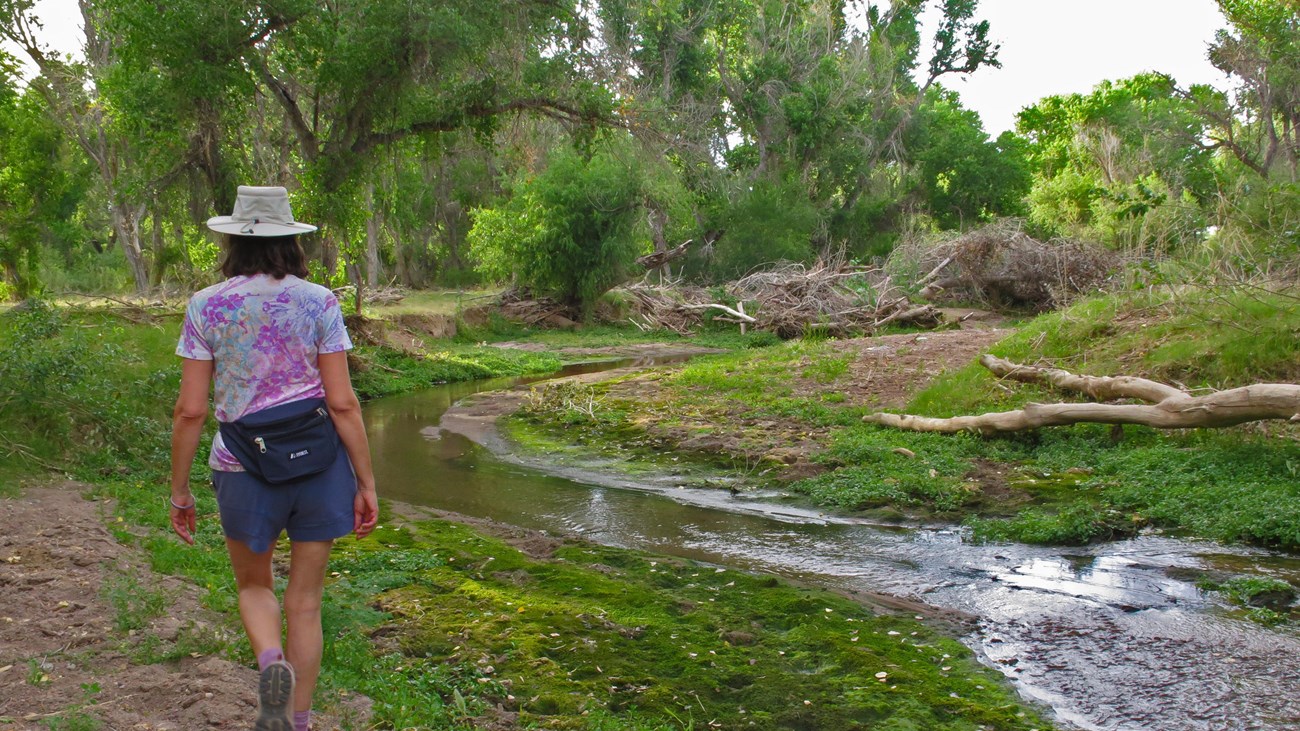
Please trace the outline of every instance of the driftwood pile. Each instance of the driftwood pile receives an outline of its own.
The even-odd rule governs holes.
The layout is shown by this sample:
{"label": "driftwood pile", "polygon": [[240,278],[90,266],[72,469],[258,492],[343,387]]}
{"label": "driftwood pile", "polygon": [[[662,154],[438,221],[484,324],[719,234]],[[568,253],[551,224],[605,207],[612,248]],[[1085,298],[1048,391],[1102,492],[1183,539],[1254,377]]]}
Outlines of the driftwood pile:
{"label": "driftwood pile", "polygon": [[911,241],[900,244],[891,254],[885,268],[897,278],[917,278],[913,284],[922,299],[930,301],[979,301],[991,306],[1026,308],[1042,311],[1066,305],[1074,296],[1101,288],[1120,262],[1116,254],[1100,247],[1071,240],[1038,241],[1023,232],[1020,222],[1009,219],[942,241]]}
{"label": "driftwood pile", "polygon": [[888,324],[908,324],[924,327],[936,327],[943,318],[935,306],[915,304],[880,271],[820,262],[810,267],[788,262],[716,288],[708,289],[672,283],[653,284],[643,281],[620,288],[633,310],[631,321],[642,330],[667,329],[685,334],[701,323],[708,312],[715,321],[738,323],[743,331],[749,328],[771,332],[787,338],[815,332],[834,337],[872,332]]}

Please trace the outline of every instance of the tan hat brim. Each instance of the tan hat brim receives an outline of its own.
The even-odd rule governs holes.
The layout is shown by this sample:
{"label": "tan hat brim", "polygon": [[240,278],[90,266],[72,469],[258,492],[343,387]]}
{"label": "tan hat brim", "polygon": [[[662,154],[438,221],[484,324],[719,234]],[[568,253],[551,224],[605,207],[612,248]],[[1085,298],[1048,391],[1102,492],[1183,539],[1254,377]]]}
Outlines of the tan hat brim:
{"label": "tan hat brim", "polygon": [[297,222],[289,224],[275,222],[259,221],[255,223],[241,220],[236,220],[229,216],[219,216],[208,219],[207,224],[208,228],[219,233],[234,234],[257,237],[274,237],[309,233],[318,230],[316,226]]}

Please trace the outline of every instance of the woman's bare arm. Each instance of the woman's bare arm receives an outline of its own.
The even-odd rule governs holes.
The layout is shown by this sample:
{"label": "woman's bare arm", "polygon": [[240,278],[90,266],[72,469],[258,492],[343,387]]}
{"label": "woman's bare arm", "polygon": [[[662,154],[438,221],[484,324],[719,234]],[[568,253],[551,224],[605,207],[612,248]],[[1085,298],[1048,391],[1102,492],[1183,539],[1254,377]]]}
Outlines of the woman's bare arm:
{"label": "woman's bare arm", "polygon": [[324,386],[327,406],[356,475],[358,493],[355,503],[355,529],[359,537],[363,537],[371,531],[377,521],[377,505],[376,490],[368,441],[361,415],[360,403],[351,384],[345,351],[318,355],[318,364]]}
{"label": "woman's bare arm", "polygon": [[183,358],[180,391],[174,410],[171,446],[171,495],[173,528],[182,539],[189,543],[193,543],[192,535],[195,528],[194,498],[190,488],[189,478],[208,411],[209,390],[214,368],[213,361]]}

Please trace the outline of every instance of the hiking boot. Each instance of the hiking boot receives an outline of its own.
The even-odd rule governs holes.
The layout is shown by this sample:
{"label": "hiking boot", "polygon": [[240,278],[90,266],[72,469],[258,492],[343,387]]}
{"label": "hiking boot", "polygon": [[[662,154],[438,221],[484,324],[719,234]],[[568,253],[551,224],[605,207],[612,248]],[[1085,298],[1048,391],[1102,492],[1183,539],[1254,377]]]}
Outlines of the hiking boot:
{"label": "hiking boot", "polygon": [[257,731],[293,731],[293,727],[291,707],[295,680],[292,668],[288,663],[281,660],[270,664],[260,673],[258,689],[258,714],[253,729]]}

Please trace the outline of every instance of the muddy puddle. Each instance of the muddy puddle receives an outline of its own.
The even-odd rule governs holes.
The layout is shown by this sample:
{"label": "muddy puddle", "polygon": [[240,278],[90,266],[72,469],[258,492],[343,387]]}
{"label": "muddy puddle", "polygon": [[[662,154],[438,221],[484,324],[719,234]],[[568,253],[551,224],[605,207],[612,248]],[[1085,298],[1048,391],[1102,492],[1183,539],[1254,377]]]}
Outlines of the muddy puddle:
{"label": "muddy puddle", "polygon": [[[529,463],[479,433],[487,448],[441,425],[444,410],[477,391],[510,387],[514,380],[451,385],[368,403],[365,411],[381,492],[390,498],[558,533],[577,534],[606,544],[641,549],[774,574],[847,591],[893,595],[973,618],[965,641],[984,661],[1010,678],[1025,697],[1053,709],[1062,728],[1132,731],[1282,730],[1300,728],[1300,637],[1292,630],[1265,627],[1240,618],[1229,606],[1184,578],[1197,572],[1228,569],[1300,581],[1300,560],[1263,551],[1154,536],[1084,548],[972,545],[953,528],[902,529],[827,515],[780,496],[685,488],[671,474],[635,481],[589,465],[579,467]],[[620,364],[584,367],[590,372]]]}

